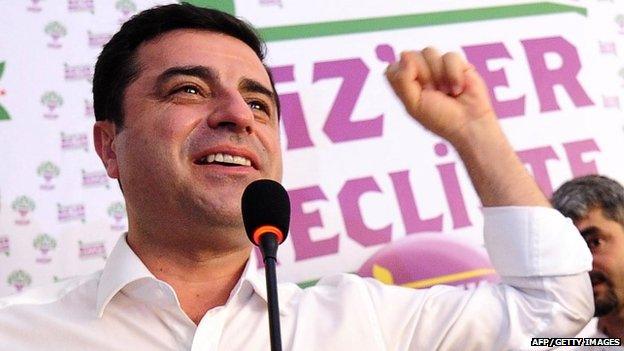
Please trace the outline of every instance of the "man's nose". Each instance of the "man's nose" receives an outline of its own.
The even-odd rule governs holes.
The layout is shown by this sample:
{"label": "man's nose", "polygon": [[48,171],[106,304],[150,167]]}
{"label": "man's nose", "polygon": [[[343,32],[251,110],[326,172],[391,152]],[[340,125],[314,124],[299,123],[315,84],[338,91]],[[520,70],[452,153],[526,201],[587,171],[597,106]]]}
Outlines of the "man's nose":
{"label": "man's nose", "polygon": [[211,129],[225,128],[237,133],[246,133],[251,134],[253,130],[254,115],[248,104],[238,91],[226,91],[219,94],[216,100],[216,104],[211,114],[208,119],[208,124]]}

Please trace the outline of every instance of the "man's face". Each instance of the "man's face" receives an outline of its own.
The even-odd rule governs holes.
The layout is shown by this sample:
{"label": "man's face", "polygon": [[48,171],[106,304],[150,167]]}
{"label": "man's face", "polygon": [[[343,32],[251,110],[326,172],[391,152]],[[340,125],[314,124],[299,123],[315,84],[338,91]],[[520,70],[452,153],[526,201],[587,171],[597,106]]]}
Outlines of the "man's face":
{"label": "man's face", "polygon": [[575,224],[586,241],[593,256],[593,268],[590,273],[593,289],[596,310],[594,315],[602,316],[624,308],[624,228],[618,222],[605,218],[601,209],[597,208],[592,210],[582,219],[575,221]]}
{"label": "man's face", "polygon": [[254,180],[262,178],[281,180],[282,168],[277,111],[269,78],[263,65],[250,47],[233,37],[206,31],[176,30],[165,34],[144,44],[137,50],[138,78],[128,86],[124,98],[124,128],[115,136],[111,147],[115,155],[114,164],[118,170],[107,166],[110,175],[120,179],[130,214],[144,228],[153,228],[165,223],[192,230],[188,225],[241,226],[240,199],[245,187]]}

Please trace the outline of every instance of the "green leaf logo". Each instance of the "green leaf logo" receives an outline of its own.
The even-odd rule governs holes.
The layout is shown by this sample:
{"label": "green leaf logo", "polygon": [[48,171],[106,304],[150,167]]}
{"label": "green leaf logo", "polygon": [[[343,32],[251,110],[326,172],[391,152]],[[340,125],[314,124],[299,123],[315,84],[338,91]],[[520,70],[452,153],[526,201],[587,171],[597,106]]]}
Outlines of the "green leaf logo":
{"label": "green leaf logo", "polygon": [[618,14],[615,18],[615,22],[622,28],[624,28],[624,14]]}
{"label": "green leaf logo", "polygon": [[51,178],[59,175],[60,171],[60,170],[56,165],[51,162],[48,161],[43,163],[37,168],[37,175],[47,177]]}
{"label": "green leaf logo", "polygon": [[59,116],[54,112],[58,107],[63,105],[63,99],[61,95],[54,91],[46,91],[41,97],[40,101],[42,105],[46,106],[49,110],[43,116],[49,119],[55,119]]}
{"label": "green leaf logo", "polygon": [[47,24],[44,29],[45,33],[51,36],[55,41],[64,36],[67,34],[67,30],[63,24],[57,21],[54,21]]}
{"label": "green leaf logo", "polygon": [[135,12],[137,10],[137,6],[136,5],[133,1],[129,0],[118,0],[115,5],[115,8],[120,11],[127,17],[129,13]]}
{"label": "green leaf logo", "polygon": [[51,162],[47,161],[48,162],[43,162],[37,169],[37,173],[38,175],[43,177],[46,181],[46,182],[50,182],[51,179],[56,177],[60,174],[60,170],[58,166]]}
{"label": "green leaf logo", "polygon": [[1,105],[0,106],[0,120],[10,120],[10,117],[8,113],[5,108]]}
{"label": "green leaf logo", "polygon": [[50,110],[54,110],[56,107],[64,105],[63,104],[63,98],[57,93],[53,91],[47,91],[42,95],[41,100],[40,100],[43,105],[47,106]]}
{"label": "green leaf logo", "polygon": [[30,285],[32,281],[31,277],[28,273],[23,270],[16,270],[9,275],[7,279],[7,283],[12,286],[15,287],[18,292],[22,290],[25,287]]}
{"label": "green leaf logo", "polygon": [[124,204],[121,202],[114,202],[108,207],[107,211],[108,215],[118,221],[126,217],[126,212]]}
{"label": "green leaf logo", "polygon": [[19,196],[13,201],[11,206],[13,210],[17,212],[19,216],[15,221],[16,224],[21,225],[26,225],[30,224],[30,220],[28,219],[27,215],[35,209],[35,202],[27,196]]}
{"label": "green leaf logo", "polygon": [[216,9],[230,14],[235,16],[235,7],[234,0],[185,0],[181,2],[189,3],[196,6]]}
{"label": "green leaf logo", "polygon": [[12,209],[15,211],[20,212],[20,214],[24,212],[26,213],[34,210],[35,208],[35,204],[33,200],[26,196],[20,196],[14,200],[12,204]]}
{"label": "green leaf logo", "polygon": [[58,49],[62,47],[61,43],[59,42],[59,38],[64,37],[67,33],[66,27],[58,21],[54,21],[47,24],[44,29],[45,33],[51,36],[52,42],[47,44],[49,48]]}
{"label": "green leaf logo", "polygon": [[[8,112],[1,104],[0,107],[0,121],[5,120],[10,120],[10,117]],[[5,66],[5,61],[1,61],[3,62],[0,62],[0,79],[1,79],[4,72]],[[1,86],[0,88],[0,98],[5,93]]]}
{"label": "green leaf logo", "polygon": [[56,240],[47,234],[40,234],[34,239],[33,243],[33,247],[39,250],[44,254],[53,249],[56,248],[57,244]]}

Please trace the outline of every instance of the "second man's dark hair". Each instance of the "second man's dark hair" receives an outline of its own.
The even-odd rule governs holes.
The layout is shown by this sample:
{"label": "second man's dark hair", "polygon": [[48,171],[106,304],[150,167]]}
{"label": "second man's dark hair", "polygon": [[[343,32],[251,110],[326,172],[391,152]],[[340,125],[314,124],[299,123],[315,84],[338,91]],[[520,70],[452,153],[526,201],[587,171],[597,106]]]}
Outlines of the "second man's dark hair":
{"label": "second man's dark hair", "polygon": [[616,181],[607,177],[599,175],[588,175],[567,181],[554,192],[551,201],[553,207],[559,211],[565,216],[574,220],[578,220],[585,217],[592,209],[600,209],[606,218],[617,222],[624,227],[624,187]]}

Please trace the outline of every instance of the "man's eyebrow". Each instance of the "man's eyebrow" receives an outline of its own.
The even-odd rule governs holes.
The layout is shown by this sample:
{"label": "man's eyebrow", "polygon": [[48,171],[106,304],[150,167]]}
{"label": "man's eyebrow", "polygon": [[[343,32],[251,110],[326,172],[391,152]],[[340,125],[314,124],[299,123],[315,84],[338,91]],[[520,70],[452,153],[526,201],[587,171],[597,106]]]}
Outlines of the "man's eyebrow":
{"label": "man's eyebrow", "polygon": [[597,227],[593,226],[590,226],[580,231],[581,236],[585,238],[585,237],[598,234],[599,231]]}
{"label": "man's eyebrow", "polygon": [[247,78],[243,78],[239,83],[238,87],[240,91],[249,92],[254,92],[259,93],[265,95],[270,98],[274,103],[277,98],[272,90],[266,87],[258,81],[251,79]]}
{"label": "man's eyebrow", "polygon": [[205,81],[214,81],[219,79],[218,73],[212,69],[208,67],[202,66],[176,66],[167,69],[158,76],[156,81],[157,85],[161,85],[173,77],[180,75],[191,76],[199,78]]}

